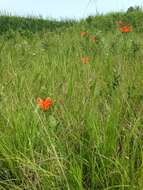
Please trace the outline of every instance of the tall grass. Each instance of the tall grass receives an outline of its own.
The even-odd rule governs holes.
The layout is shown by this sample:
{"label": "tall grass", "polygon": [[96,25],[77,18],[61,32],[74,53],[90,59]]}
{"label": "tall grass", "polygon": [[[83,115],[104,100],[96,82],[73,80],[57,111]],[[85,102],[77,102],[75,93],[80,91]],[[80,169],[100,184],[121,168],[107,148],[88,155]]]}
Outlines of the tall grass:
{"label": "tall grass", "polygon": [[[99,29],[82,22],[72,26],[65,31],[57,32],[45,32],[32,34],[29,39],[18,32],[14,32],[11,38],[0,37],[0,129],[0,189],[21,190],[84,190],[113,190],[117,189],[124,190],[143,190],[143,152],[142,148],[143,144],[143,121],[142,117],[143,113],[143,68],[142,33],[138,34],[134,29],[131,33],[123,34],[116,30],[112,29],[106,33]],[[53,100],[53,105],[47,112],[43,112],[37,107],[35,99],[38,97],[44,98],[49,97]],[[84,56],[89,56],[89,64],[82,64],[81,59]],[[80,37],[79,32],[83,30],[87,31],[89,36]],[[96,35],[97,39],[94,43],[88,40],[90,35]]]}

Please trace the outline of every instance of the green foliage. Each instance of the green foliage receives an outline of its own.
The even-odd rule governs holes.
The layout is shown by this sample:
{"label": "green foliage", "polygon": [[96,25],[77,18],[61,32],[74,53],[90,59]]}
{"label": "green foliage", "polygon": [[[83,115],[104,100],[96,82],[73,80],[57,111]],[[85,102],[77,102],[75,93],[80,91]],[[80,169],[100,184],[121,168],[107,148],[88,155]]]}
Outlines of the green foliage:
{"label": "green foliage", "polygon": [[0,34],[4,34],[7,32],[15,31],[24,33],[25,32],[27,36],[27,31],[29,32],[36,33],[34,32],[46,31],[44,30],[52,32],[53,31],[60,30],[61,28],[65,28],[71,26],[76,23],[74,20],[57,21],[55,20],[45,20],[40,17],[21,17],[15,16],[1,15],[0,18]]}

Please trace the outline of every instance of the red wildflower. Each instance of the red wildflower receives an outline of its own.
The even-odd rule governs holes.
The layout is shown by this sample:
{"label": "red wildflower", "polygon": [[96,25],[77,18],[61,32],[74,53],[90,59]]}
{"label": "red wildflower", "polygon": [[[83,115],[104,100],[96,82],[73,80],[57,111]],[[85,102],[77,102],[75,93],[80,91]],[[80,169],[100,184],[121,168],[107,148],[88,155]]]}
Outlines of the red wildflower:
{"label": "red wildflower", "polygon": [[121,27],[120,26],[119,30],[124,33],[127,33],[131,31],[130,28],[131,27],[125,26]]}
{"label": "red wildflower", "polygon": [[81,30],[80,35],[81,37],[85,36],[87,33],[88,32],[82,31]]}
{"label": "red wildflower", "polygon": [[89,57],[85,56],[86,57],[82,57],[81,60],[83,64],[88,64],[89,62]]}
{"label": "red wildflower", "polygon": [[47,111],[52,104],[52,101],[49,97],[45,99],[42,99],[38,97],[36,100],[36,102],[39,107],[42,111]]}
{"label": "red wildflower", "polygon": [[115,24],[119,25],[123,25],[124,23],[124,22],[120,20],[115,22],[117,23]]}
{"label": "red wildflower", "polygon": [[96,36],[94,35],[90,37],[90,40],[94,42],[96,41]]}

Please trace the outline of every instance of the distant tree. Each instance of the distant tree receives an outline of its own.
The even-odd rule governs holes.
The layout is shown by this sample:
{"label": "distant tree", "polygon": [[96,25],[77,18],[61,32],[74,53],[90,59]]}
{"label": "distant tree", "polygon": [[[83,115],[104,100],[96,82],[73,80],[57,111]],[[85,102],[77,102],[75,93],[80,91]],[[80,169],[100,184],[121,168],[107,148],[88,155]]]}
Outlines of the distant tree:
{"label": "distant tree", "polygon": [[142,10],[142,7],[138,6],[133,6],[135,7],[132,6],[128,8],[127,13],[131,12],[140,11]]}

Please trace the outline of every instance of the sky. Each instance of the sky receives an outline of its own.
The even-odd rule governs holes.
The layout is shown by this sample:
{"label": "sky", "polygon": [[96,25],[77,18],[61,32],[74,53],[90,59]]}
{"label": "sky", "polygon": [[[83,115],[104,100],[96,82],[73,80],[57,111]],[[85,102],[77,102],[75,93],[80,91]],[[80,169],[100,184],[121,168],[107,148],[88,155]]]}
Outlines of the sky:
{"label": "sky", "polygon": [[29,16],[41,16],[44,18],[66,19],[68,18],[71,19],[77,19],[84,18],[90,15],[94,15],[98,12],[99,13],[105,13],[113,11],[116,11],[127,10],[128,7],[137,5],[142,6],[143,6],[143,0],[0,0],[0,11],[3,13],[11,13],[12,15]]}

